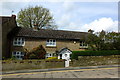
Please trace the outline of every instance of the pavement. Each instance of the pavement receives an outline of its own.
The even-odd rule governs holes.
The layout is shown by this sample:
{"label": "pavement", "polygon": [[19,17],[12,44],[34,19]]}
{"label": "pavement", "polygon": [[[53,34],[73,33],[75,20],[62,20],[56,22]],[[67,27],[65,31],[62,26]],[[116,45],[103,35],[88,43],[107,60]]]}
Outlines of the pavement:
{"label": "pavement", "polygon": [[104,65],[100,66],[91,66],[77,67],[73,67],[61,68],[57,68],[43,69],[37,69],[27,70],[29,69],[25,70],[21,70],[9,71],[3,71],[2,74],[10,74],[23,73],[28,73],[39,72],[43,72],[56,71],[60,71],[69,70],[73,70],[86,69],[91,69],[104,68],[109,68],[120,67],[120,65]]}

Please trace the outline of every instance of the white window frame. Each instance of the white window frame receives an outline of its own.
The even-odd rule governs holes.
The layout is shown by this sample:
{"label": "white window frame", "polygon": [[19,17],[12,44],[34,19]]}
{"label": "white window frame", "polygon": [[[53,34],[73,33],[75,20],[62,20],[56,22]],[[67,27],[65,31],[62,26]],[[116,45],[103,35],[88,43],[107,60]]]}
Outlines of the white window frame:
{"label": "white window frame", "polygon": [[53,57],[53,54],[51,53],[47,53],[46,56],[46,58]]}
{"label": "white window frame", "polygon": [[[24,53],[20,51],[14,51],[12,52],[12,56],[15,57],[16,59],[19,59],[22,60],[23,59],[22,57],[24,57]],[[16,53],[14,54],[14,53]],[[17,56],[19,56],[17,57]],[[18,58],[18,57],[20,57]]]}
{"label": "white window frame", "polygon": [[55,47],[56,45],[56,40],[54,39],[48,39],[46,42],[46,46],[51,46]]}
{"label": "white window frame", "polygon": [[[87,45],[84,41],[80,41],[80,48],[88,48],[88,43]],[[85,46],[85,44],[86,44],[86,45]]]}
{"label": "white window frame", "polygon": [[25,44],[25,38],[21,37],[15,37],[13,40],[13,45],[16,46],[24,46]]}

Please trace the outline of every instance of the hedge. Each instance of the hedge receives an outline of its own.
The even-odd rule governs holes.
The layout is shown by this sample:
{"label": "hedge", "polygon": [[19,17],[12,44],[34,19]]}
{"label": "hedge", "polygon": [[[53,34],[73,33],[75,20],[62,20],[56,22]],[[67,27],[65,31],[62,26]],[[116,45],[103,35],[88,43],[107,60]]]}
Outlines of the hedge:
{"label": "hedge", "polygon": [[59,58],[56,57],[49,57],[45,60],[55,60]]}
{"label": "hedge", "polygon": [[104,51],[73,51],[71,57],[71,59],[78,59],[78,56],[102,56],[115,55],[120,55],[120,50],[108,50]]}

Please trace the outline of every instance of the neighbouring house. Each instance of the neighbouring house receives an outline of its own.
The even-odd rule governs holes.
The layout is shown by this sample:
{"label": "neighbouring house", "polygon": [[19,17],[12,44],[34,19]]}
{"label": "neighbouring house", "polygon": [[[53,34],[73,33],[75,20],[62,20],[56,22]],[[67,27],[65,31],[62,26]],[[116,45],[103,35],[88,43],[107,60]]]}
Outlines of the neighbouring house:
{"label": "neighbouring house", "polygon": [[12,17],[6,16],[0,16],[0,23],[1,27],[2,37],[1,36],[2,40],[1,42],[3,43],[1,43],[2,49],[2,57],[9,57],[10,56],[9,51],[10,53],[10,48],[11,44],[10,43],[10,39],[8,39],[8,33],[12,31],[13,28],[17,27],[16,20],[16,16],[14,15],[10,16]]}
{"label": "neighbouring house", "polygon": [[[72,51],[77,51],[84,50],[89,47],[87,46],[89,45],[86,45],[84,40],[87,38],[88,33],[86,32],[67,31],[61,30],[51,30],[47,29],[35,30],[37,29],[19,27],[15,25],[14,25],[15,27],[13,28],[11,27],[12,31],[11,30],[7,36],[8,41],[9,39],[9,44],[5,44],[9,46],[6,51],[9,56],[9,57],[14,56],[19,59],[22,59],[24,55],[24,48],[28,49],[29,50],[30,50],[41,45],[45,48],[47,55],[46,53],[46,58],[56,56],[58,56],[58,59],[66,59],[68,56],[70,59],[70,54],[72,54]],[[9,28],[10,26],[6,26]]]}

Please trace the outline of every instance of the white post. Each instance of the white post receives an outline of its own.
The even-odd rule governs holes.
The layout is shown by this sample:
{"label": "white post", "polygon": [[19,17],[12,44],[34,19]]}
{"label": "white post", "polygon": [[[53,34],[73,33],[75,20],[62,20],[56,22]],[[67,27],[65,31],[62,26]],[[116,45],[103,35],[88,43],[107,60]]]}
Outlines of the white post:
{"label": "white post", "polygon": [[65,63],[65,67],[69,67],[69,60],[66,60]]}
{"label": "white post", "polygon": [[69,62],[70,60],[67,56],[67,59],[65,61],[65,67],[69,67]]}

